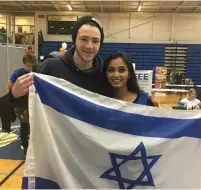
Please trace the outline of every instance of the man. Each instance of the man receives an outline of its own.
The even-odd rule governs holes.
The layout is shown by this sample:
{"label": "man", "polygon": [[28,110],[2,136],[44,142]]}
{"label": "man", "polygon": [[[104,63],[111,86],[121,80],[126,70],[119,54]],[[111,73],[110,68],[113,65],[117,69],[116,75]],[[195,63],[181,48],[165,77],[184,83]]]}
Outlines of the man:
{"label": "man", "polygon": [[[100,92],[100,77],[101,67],[102,67],[100,58],[97,55],[102,44],[104,39],[103,29],[98,20],[98,19],[92,16],[85,16],[78,19],[74,26],[72,36],[72,40],[75,45],[62,56],[58,58],[53,58],[45,60],[39,69],[39,73],[50,75],[55,77],[64,79],[78,86],[93,92],[98,93]],[[13,101],[29,92],[29,86],[33,84],[33,76],[26,74],[25,76],[19,77],[10,92],[10,97],[11,101]]]}
{"label": "man", "polygon": [[23,67],[14,71],[11,76],[9,81],[8,82],[6,86],[6,92],[10,92],[9,91],[13,86],[16,81],[19,77],[28,73],[31,72],[32,68],[33,61],[34,63],[36,60],[34,56],[28,55],[24,55],[23,58]]}
{"label": "man", "polygon": [[26,53],[26,55],[33,55],[33,51],[31,46],[28,46]]}
{"label": "man", "polygon": [[[19,97],[18,103],[15,107],[15,111],[20,121],[20,127],[21,125],[20,132],[20,136],[22,144],[22,146],[24,150],[24,155],[26,158],[27,147],[28,149],[28,143],[30,131],[29,119],[28,110],[28,96],[26,95],[20,98]],[[30,55],[24,55],[23,57],[23,61],[24,67],[19,69],[18,69],[12,73],[11,77],[7,84],[6,88],[6,92],[7,90],[9,92],[15,84],[17,79],[22,76],[32,71],[32,64],[36,61],[35,57]]]}

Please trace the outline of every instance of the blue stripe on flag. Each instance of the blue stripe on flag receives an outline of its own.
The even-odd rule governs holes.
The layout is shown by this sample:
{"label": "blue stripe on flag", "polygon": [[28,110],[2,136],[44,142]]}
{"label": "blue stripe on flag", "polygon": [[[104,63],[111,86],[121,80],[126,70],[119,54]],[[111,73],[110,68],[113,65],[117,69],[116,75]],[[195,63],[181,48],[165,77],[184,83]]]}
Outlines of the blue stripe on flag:
{"label": "blue stripe on flag", "polygon": [[[35,189],[61,189],[58,184],[50,180],[38,177],[35,177]],[[29,189],[28,181],[28,177],[23,177],[22,184],[22,189]]]}
{"label": "blue stripe on flag", "polygon": [[42,102],[47,105],[51,107],[61,113],[74,118],[103,128],[120,132],[130,134],[141,136],[153,137],[170,138],[176,138],[185,136],[201,138],[201,119],[183,119],[163,118],[148,116],[138,115],[140,114],[127,113],[97,105],[74,95],[51,84],[45,81],[40,78],[35,76],[34,79],[34,84]]}

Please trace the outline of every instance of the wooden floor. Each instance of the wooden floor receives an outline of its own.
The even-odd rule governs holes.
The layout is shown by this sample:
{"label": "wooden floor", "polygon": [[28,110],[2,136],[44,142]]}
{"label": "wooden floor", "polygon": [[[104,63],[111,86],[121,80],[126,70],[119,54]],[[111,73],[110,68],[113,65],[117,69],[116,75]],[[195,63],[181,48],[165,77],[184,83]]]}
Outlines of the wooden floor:
{"label": "wooden floor", "polygon": [[[0,186],[0,189],[21,189],[21,185],[23,172],[24,167],[22,166],[10,177],[9,177],[7,181]],[[21,160],[0,160],[0,182],[11,172],[23,161]]]}
{"label": "wooden floor", "polygon": [[164,108],[172,109],[172,107],[178,105],[178,102],[185,97],[187,96],[185,95],[181,95],[181,96],[173,94],[167,94],[169,95],[161,96],[155,96],[153,95],[152,97],[154,101],[158,103],[159,107]]}
{"label": "wooden floor", "polygon": [[[158,103],[159,107],[170,109],[174,106],[177,105],[179,100],[185,96],[180,97],[177,95],[173,94],[171,95],[167,95],[163,96],[153,95],[152,98]],[[23,166],[22,166],[1,186],[0,185],[0,189],[21,189],[22,178],[23,172]],[[0,183],[14,168],[22,162],[21,160],[0,160]]]}

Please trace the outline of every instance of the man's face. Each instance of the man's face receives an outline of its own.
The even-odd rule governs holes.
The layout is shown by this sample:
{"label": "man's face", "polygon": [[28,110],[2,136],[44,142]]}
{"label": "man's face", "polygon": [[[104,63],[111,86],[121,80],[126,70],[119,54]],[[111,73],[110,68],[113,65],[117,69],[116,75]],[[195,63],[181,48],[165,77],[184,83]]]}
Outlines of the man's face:
{"label": "man's face", "polygon": [[101,34],[99,30],[96,26],[84,25],[82,25],[78,31],[76,39],[76,51],[81,61],[85,62],[89,62],[93,61],[93,60],[98,53],[100,46]]}
{"label": "man's face", "polygon": [[32,48],[29,48],[28,51],[28,53],[32,53]]}
{"label": "man's face", "polygon": [[23,65],[25,66],[25,70],[29,72],[31,72],[33,63],[31,62],[27,62]]}

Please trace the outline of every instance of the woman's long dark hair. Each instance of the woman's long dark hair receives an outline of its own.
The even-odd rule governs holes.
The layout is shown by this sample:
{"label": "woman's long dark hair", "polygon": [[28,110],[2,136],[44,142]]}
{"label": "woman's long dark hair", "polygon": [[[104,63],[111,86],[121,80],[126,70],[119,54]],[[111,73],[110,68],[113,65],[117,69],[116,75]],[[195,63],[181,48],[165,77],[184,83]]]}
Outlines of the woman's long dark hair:
{"label": "woman's long dark hair", "polygon": [[137,93],[139,96],[140,90],[140,89],[138,85],[137,80],[133,66],[126,53],[120,51],[115,53],[114,53],[107,57],[105,61],[102,69],[102,84],[101,82],[102,88],[102,94],[109,97],[113,97],[113,88],[109,83],[107,77],[107,69],[111,61],[118,58],[121,58],[126,65],[127,65],[129,73],[129,77],[127,81],[127,88],[129,91]]}

